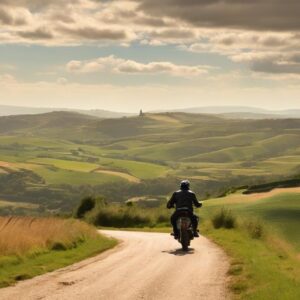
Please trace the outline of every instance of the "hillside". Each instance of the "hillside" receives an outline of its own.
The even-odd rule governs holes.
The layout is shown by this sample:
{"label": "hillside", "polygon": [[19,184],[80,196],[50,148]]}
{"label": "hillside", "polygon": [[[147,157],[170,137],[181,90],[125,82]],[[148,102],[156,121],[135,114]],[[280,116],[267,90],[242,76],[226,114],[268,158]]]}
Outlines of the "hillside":
{"label": "hillside", "polygon": [[89,121],[97,119],[93,117],[71,112],[64,112],[53,112],[41,114],[31,115],[26,115],[8,116],[0,117],[0,130],[1,134],[14,133],[24,133],[28,130],[33,131],[33,130],[39,133],[46,129],[51,130],[49,129],[55,128],[59,131],[70,127],[76,129],[84,125],[87,125]]}
{"label": "hillside", "polygon": [[259,183],[294,176],[300,173],[300,119],[236,120],[205,114],[169,113],[146,114],[142,117],[127,117],[116,119],[102,119],[72,112],[53,112],[43,114],[0,117],[0,199],[6,204],[8,200],[26,203],[22,207],[2,206],[0,212],[15,211],[24,211],[27,202],[40,205],[39,210],[69,210],[79,198],[88,193],[101,193],[111,201],[124,201],[132,197],[148,195],[157,196],[166,195],[174,189],[181,178],[190,178],[195,190],[205,197],[209,194],[217,195],[222,193],[232,186]]}
{"label": "hillside", "polygon": [[278,235],[292,245],[298,253],[300,250],[300,235],[294,230],[300,226],[300,187],[295,187],[293,188],[283,188],[275,189],[269,192],[259,193],[248,195],[244,195],[239,192],[235,193],[223,198],[211,199],[205,202],[205,209],[203,209],[205,216],[211,216],[216,210],[225,205],[229,209],[237,216],[242,219],[250,221],[256,220],[260,220],[271,233]]}
{"label": "hillside", "polygon": [[[300,295],[299,285],[300,273],[299,253],[300,249],[300,236],[297,230],[300,225],[300,187],[294,188],[275,189],[269,192],[248,195],[244,195],[239,191],[224,197],[205,201],[203,206],[198,212],[201,217],[202,233],[212,238],[217,244],[222,246],[231,257],[230,280],[230,287],[234,295],[233,299],[298,299]],[[218,228],[216,221],[212,227],[212,220],[217,221],[222,214],[234,220],[234,227],[230,229]]]}
{"label": "hillside", "polygon": [[207,106],[205,107],[196,107],[173,110],[171,111],[175,112],[179,112],[195,114],[212,114],[219,115],[223,117],[237,119],[271,119],[294,118],[300,118],[300,109],[275,110],[271,110],[254,107],[240,106]]}
{"label": "hillside", "polygon": [[48,113],[60,111],[69,112],[74,112],[101,118],[119,118],[125,116],[130,116],[135,115],[132,113],[115,112],[99,109],[93,109],[89,110],[79,109],[57,108],[53,108],[31,107],[14,106],[4,105],[0,105],[0,116],[23,115],[31,115]]}

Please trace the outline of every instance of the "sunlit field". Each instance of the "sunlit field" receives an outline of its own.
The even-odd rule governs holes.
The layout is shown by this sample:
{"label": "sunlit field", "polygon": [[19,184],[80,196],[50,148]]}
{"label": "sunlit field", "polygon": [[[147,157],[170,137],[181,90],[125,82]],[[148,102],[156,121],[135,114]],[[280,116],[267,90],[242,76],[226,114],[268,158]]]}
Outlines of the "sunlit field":
{"label": "sunlit field", "polygon": [[0,287],[2,287],[13,284],[17,281],[26,279],[66,266],[99,253],[116,245],[116,241],[99,234],[94,227],[80,221],[71,219],[47,218],[19,217],[0,217]]}
{"label": "sunlit field", "polygon": [[36,250],[43,250],[59,248],[65,249],[75,247],[77,243],[79,243],[89,238],[94,238],[97,234],[94,229],[83,222],[68,219],[46,218],[22,217],[0,217],[0,255],[23,255]]}

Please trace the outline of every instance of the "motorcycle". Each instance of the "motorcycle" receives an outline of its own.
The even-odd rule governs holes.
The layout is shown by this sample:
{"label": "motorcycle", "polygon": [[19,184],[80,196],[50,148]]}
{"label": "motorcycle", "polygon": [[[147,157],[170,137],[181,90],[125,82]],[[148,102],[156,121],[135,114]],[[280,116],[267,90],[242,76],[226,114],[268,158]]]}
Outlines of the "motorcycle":
{"label": "motorcycle", "polygon": [[178,231],[179,232],[178,241],[182,246],[182,250],[184,251],[188,251],[188,247],[190,246],[190,241],[194,239],[193,231],[192,227],[192,223],[188,211],[183,210],[182,212],[181,210],[179,217],[178,217],[176,222]]}

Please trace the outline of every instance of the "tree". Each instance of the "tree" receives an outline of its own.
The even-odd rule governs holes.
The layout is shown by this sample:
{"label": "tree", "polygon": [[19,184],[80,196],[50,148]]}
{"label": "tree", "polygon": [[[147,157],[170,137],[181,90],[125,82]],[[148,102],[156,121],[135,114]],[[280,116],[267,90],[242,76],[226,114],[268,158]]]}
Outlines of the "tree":
{"label": "tree", "polygon": [[91,196],[86,196],[88,197],[84,197],[81,201],[75,212],[75,217],[78,218],[83,218],[85,214],[89,211],[90,211],[94,208],[96,203],[96,199],[95,198]]}

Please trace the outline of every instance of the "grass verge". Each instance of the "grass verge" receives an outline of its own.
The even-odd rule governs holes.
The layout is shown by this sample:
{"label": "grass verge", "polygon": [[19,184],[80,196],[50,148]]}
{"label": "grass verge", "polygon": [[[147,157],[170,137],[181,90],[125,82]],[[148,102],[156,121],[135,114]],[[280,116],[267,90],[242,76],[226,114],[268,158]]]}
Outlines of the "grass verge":
{"label": "grass verge", "polygon": [[[18,281],[30,278],[74,263],[100,253],[105,250],[111,248],[117,244],[116,240],[98,234],[94,228],[80,221],[51,218],[41,218],[12,217],[1,219],[0,226],[0,287],[4,287],[15,283]],[[47,229],[47,225],[53,227]]]}
{"label": "grass verge", "polygon": [[261,300],[273,299],[287,300],[300,299],[300,263],[295,250],[287,243],[275,236],[267,234],[259,238],[254,238],[246,227],[241,227],[229,230],[224,228],[214,229],[207,220],[202,227],[203,234],[209,237],[224,249],[230,257],[231,265],[228,274],[230,277],[230,282],[229,286],[234,299]]}

